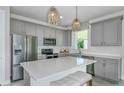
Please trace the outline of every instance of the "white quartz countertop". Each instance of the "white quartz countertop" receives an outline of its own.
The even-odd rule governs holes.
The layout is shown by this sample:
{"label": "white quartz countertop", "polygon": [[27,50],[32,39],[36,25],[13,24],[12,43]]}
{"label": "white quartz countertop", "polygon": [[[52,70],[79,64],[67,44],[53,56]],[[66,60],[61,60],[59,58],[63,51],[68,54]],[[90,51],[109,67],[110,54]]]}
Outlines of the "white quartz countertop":
{"label": "white quartz countertop", "polygon": [[121,55],[117,54],[112,54],[104,53],[92,52],[82,52],[82,55],[91,56],[97,57],[108,58],[117,59],[121,59]]}
{"label": "white quartz countertop", "polygon": [[24,71],[28,72],[29,76],[30,76],[36,80],[41,79],[47,77],[51,75],[57,74],[57,73],[65,71],[70,69],[77,68],[83,66],[81,67],[97,62],[94,60],[85,59],[81,58],[72,57],[68,56],[70,57],[62,57],[51,59],[40,60],[28,62],[21,63],[21,66],[26,70]]}

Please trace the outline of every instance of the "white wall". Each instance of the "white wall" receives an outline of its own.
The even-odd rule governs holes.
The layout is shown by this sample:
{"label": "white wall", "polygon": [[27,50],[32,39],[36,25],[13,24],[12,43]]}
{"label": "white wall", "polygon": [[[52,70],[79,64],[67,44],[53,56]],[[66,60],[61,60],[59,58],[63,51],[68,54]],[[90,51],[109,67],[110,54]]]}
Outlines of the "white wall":
{"label": "white wall", "polygon": [[0,35],[1,33],[0,38],[0,45],[1,43],[0,48],[0,84],[2,84],[2,85],[10,83],[10,30],[9,25],[10,15],[9,11],[10,11],[9,7],[5,6],[1,6],[0,9]]}
{"label": "white wall", "polygon": [[4,53],[4,49],[3,51],[4,43],[4,33],[5,27],[4,29],[5,16],[5,12],[2,10],[0,10],[0,45],[1,43],[0,48],[0,85],[4,77],[3,69],[4,70],[3,66],[5,65],[4,62],[4,55],[3,57]]}
{"label": "white wall", "polygon": [[[122,25],[122,51],[121,49],[122,53],[122,78],[124,81],[124,20],[123,18]],[[124,16],[124,13],[123,14]]]}

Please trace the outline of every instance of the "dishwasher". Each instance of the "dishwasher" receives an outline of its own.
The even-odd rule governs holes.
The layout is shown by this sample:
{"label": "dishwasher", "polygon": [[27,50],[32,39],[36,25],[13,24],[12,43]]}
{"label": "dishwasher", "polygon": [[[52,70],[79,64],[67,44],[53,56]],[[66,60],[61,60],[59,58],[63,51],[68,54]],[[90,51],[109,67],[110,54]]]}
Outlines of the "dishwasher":
{"label": "dishwasher", "polygon": [[[89,64],[91,65],[87,65],[87,73],[88,73],[94,76],[95,72],[94,74],[94,64]],[[83,55],[80,57],[87,59],[94,60],[94,57],[92,56],[87,56]]]}

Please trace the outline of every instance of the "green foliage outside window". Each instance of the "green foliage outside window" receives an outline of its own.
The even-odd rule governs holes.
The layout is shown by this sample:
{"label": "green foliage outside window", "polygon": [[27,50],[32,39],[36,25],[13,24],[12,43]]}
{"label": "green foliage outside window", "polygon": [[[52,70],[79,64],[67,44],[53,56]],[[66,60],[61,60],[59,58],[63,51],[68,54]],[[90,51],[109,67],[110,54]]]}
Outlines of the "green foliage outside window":
{"label": "green foliage outside window", "polygon": [[82,39],[78,39],[78,48],[84,48],[84,40]]}
{"label": "green foliage outside window", "polygon": [[85,44],[84,46],[84,40],[87,40],[88,38],[88,31],[86,30],[81,31],[77,32],[77,36],[78,34],[77,39],[77,44],[78,48],[84,48]]}

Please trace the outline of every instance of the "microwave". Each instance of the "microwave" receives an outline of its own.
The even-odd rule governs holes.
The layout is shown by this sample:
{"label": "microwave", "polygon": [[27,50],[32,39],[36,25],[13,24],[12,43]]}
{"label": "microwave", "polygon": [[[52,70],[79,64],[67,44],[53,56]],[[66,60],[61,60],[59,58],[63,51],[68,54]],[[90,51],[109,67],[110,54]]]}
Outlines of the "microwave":
{"label": "microwave", "polygon": [[54,38],[44,38],[43,40],[43,44],[46,46],[55,46],[56,44],[56,39]]}

